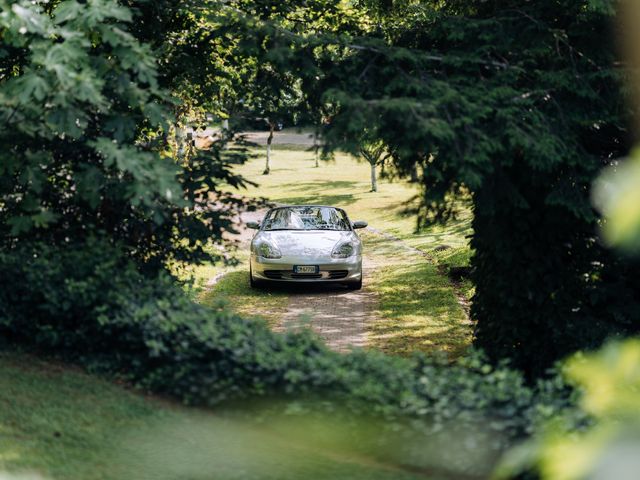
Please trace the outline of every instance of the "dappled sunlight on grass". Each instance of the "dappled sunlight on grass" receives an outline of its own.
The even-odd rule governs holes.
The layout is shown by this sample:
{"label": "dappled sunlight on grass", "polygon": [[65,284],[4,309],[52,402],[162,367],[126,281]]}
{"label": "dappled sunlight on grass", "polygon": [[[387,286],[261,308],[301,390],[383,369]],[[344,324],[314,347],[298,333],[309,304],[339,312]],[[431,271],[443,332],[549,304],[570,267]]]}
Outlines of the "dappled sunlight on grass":
{"label": "dappled sunlight on grass", "polygon": [[264,161],[260,154],[234,170],[259,185],[242,192],[249,196],[266,197],[275,202],[290,204],[326,204],[345,208],[352,220],[366,220],[374,227],[388,232],[406,241],[414,247],[429,251],[438,246],[462,247],[468,244],[466,236],[470,235],[472,215],[468,203],[458,202],[457,218],[450,220],[445,226],[433,225],[416,234],[416,216],[405,212],[408,206],[415,206],[415,198],[420,192],[420,186],[397,179],[393,181],[379,179],[379,192],[370,192],[370,166],[365,162],[359,162],[351,156],[343,153],[336,153],[333,160],[320,163],[318,169],[314,165],[314,156],[312,152],[301,150],[282,150],[274,152],[272,170],[269,175],[263,175]]}
{"label": "dappled sunlight on grass", "polygon": [[[452,268],[468,267],[470,263],[473,252],[468,246],[463,246],[461,247],[454,248],[438,251],[432,251],[431,254],[446,273]],[[471,280],[465,276],[458,280],[458,287],[466,300],[470,302],[475,292],[475,287]]]}
{"label": "dappled sunlight on grass", "polygon": [[396,354],[408,354],[414,351],[430,352],[441,351],[447,352],[453,357],[463,354],[470,345],[472,333],[471,328],[450,284],[444,276],[438,274],[436,265],[422,263],[414,265],[381,267],[372,283],[380,295],[380,318],[371,328],[370,334],[371,346],[386,352]]}
{"label": "dappled sunlight on grass", "polygon": [[301,150],[279,150],[274,152],[272,170],[269,175],[262,175],[265,161],[260,157],[249,160],[246,164],[238,167],[235,171],[259,185],[242,192],[249,196],[266,197],[276,202],[285,203],[328,204],[345,208],[352,220],[361,219],[377,224],[379,228],[384,228],[384,223],[401,221],[400,229],[409,235],[415,228],[415,219],[410,216],[401,219],[400,212],[407,201],[419,192],[419,187],[402,182],[391,183],[380,179],[379,192],[370,192],[370,166],[364,162],[358,162],[351,156],[340,153],[336,154],[334,160],[321,162],[317,169],[314,165],[314,153]]}
{"label": "dappled sunlight on grass", "polygon": [[456,218],[448,220],[446,225],[433,225],[416,234],[403,237],[409,244],[415,247],[428,252],[432,252],[434,248],[439,247],[446,246],[454,248],[463,248],[468,250],[468,238],[472,233],[471,223],[472,219],[472,213],[466,203],[460,203],[458,212]]}
{"label": "dappled sunlight on grass", "polygon": [[230,309],[246,317],[252,318],[256,317],[264,319],[271,327],[277,325],[288,303],[288,297],[284,292],[272,291],[274,292],[252,289],[249,284],[249,268],[248,264],[249,254],[248,247],[237,249],[236,256],[237,264],[233,265],[215,264],[208,263],[203,265],[187,267],[182,274],[182,278],[191,278],[194,286],[193,293],[196,301],[206,306],[214,306],[221,302],[226,303]]}
{"label": "dappled sunlight on grass", "polygon": [[436,263],[430,261],[420,254],[402,247],[402,243],[389,240],[379,235],[368,233],[362,236],[375,264],[375,273],[368,280],[371,287],[379,296],[379,319],[369,327],[369,346],[391,354],[407,355],[415,351],[428,352],[445,352],[453,358],[465,353],[469,347],[472,339],[472,326],[457,298],[454,287],[448,278],[440,272]]}

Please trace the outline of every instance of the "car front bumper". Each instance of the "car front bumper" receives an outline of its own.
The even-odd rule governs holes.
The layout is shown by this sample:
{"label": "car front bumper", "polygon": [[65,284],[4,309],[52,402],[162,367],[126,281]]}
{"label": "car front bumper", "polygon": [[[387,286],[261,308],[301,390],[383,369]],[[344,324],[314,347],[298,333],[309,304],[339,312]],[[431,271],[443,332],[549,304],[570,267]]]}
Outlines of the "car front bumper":
{"label": "car front bumper", "polygon": [[[362,256],[354,256],[343,259],[324,258],[318,259],[287,257],[276,259],[269,259],[252,254],[250,259],[251,271],[254,280],[280,282],[298,282],[302,283],[325,282],[334,282],[347,283],[360,281],[362,277]],[[319,267],[319,272],[314,274],[298,274],[294,272],[294,265],[313,265]]]}

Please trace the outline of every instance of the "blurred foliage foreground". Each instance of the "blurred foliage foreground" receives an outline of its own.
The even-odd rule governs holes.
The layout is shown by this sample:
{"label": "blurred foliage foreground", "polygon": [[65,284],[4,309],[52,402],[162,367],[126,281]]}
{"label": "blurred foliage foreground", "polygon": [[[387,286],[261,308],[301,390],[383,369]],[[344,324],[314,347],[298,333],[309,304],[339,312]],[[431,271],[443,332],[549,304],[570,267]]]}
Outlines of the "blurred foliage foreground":
{"label": "blurred foliage foreground", "polygon": [[[36,243],[22,245],[17,251],[0,253],[0,336],[2,349],[27,349],[85,367],[90,372],[110,375],[146,391],[171,396],[193,406],[215,407],[219,414],[265,426],[279,437],[290,438],[311,449],[340,450],[431,478],[487,478],[498,467],[497,474],[504,477],[539,470],[546,479],[586,479],[588,472],[621,468],[616,459],[633,462],[638,432],[640,341],[609,346],[598,355],[573,357],[560,374],[528,386],[519,371],[489,365],[476,355],[451,363],[443,359],[418,355],[406,360],[373,352],[356,352],[344,355],[330,351],[310,332],[275,334],[260,321],[242,319],[221,306],[206,308],[190,302],[169,278],[147,279],[105,242],[94,241],[65,250]],[[253,451],[246,449],[247,460],[253,459]]]}
{"label": "blurred foliage foreground", "polygon": [[0,254],[0,335],[4,347],[22,347],[82,366],[92,372],[111,375],[147,391],[174,397],[193,405],[233,408],[233,414],[259,422],[276,417],[288,420],[284,422],[299,433],[329,444],[337,442],[385,462],[444,475],[463,474],[472,478],[486,477],[503,451],[516,440],[530,435],[541,421],[565,411],[573,411],[572,395],[558,379],[545,380],[536,388],[526,386],[521,373],[505,368],[493,368],[474,356],[452,365],[443,360],[418,356],[411,359],[395,358],[372,352],[355,352],[345,356],[328,350],[311,332],[275,334],[263,323],[246,320],[221,308],[206,308],[193,303],[168,278],[148,279],[122,259],[122,255],[104,242],[96,241],[66,249],[38,244],[24,244],[12,252]]}

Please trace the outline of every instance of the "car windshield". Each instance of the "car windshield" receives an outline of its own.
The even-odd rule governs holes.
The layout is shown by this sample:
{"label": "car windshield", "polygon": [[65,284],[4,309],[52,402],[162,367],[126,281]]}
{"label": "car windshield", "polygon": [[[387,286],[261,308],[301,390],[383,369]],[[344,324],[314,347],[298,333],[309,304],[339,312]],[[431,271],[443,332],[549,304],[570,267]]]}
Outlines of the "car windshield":
{"label": "car windshield", "polygon": [[304,206],[306,207],[292,207],[278,208],[270,211],[265,218],[263,222],[263,230],[269,231],[278,230],[334,230],[345,231],[351,229],[348,219],[344,211],[330,207]]}

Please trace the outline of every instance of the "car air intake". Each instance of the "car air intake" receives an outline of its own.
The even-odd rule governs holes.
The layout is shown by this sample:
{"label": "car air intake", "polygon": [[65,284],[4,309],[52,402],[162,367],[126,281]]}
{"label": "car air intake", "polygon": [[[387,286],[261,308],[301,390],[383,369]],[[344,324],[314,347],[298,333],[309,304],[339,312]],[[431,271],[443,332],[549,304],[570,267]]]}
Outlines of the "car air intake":
{"label": "car air intake", "polygon": [[339,279],[344,278],[348,275],[348,271],[346,270],[334,270],[328,272],[329,274],[329,278],[334,279]]}
{"label": "car air intake", "polygon": [[277,270],[265,270],[264,272],[264,276],[271,279],[281,279],[283,278],[283,274],[281,271]]}

